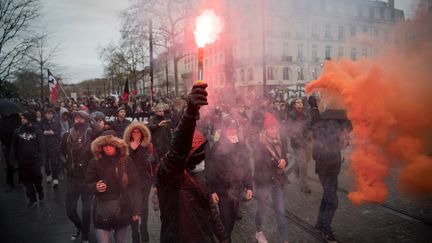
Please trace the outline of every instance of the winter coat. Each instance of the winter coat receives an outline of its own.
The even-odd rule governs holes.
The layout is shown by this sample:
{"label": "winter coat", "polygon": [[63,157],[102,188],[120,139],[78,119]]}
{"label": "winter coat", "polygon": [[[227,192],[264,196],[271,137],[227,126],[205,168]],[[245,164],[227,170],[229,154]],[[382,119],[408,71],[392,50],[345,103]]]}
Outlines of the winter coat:
{"label": "winter coat", "polygon": [[192,167],[203,160],[204,153],[205,141],[197,142],[191,152],[193,136],[196,124],[195,117],[185,113],[174,134],[171,146],[168,153],[161,159],[161,163],[158,167],[157,176],[159,181],[158,188],[158,192],[161,214],[161,224],[160,243],[182,242],[186,243],[203,243],[214,242],[213,232],[219,240],[228,239],[223,226],[212,211],[210,204],[210,194],[204,192],[203,188],[198,184],[188,171],[188,168]]}
{"label": "winter coat", "polygon": [[14,132],[12,139],[10,154],[10,162],[17,162],[17,167],[23,167],[32,165],[36,165],[41,166],[45,157],[44,150],[45,152],[45,146],[42,133],[38,126],[34,125],[30,126],[26,125],[22,125],[21,127],[17,128]]}
{"label": "winter coat", "polygon": [[306,114],[302,112],[300,113],[295,110],[292,110],[289,114],[288,119],[287,128],[291,142],[291,147],[294,149],[301,148],[305,148],[308,140],[309,140],[309,132],[307,124],[308,122],[308,118]]}
{"label": "winter coat", "polygon": [[[156,170],[157,162],[153,154],[153,146],[151,142],[151,134],[149,129],[143,123],[139,122],[134,122],[127,127],[124,133],[123,140],[127,143],[129,150],[129,155],[131,159],[134,163],[137,169],[141,182],[144,182],[146,180],[152,180],[155,170]],[[142,142],[134,151],[130,146],[132,135],[132,131],[135,129],[139,129],[143,135]]]}
{"label": "winter coat", "polygon": [[[131,211],[131,215],[121,215],[127,217],[120,217],[116,227],[121,228],[130,224],[132,220],[132,215],[140,215],[141,209],[141,191],[138,173],[134,163],[132,161],[128,156],[128,151],[127,144],[122,140],[111,135],[101,136],[94,140],[91,145],[91,150],[94,156],[94,157],[90,162],[85,177],[85,181],[91,191],[95,194],[96,202],[94,205],[94,210],[96,213],[97,201],[107,201],[118,200],[121,194],[126,201],[124,211]],[[102,147],[107,144],[112,145],[116,148],[116,154],[113,156],[106,156],[103,152]],[[101,180],[108,186],[105,192],[98,192],[96,189],[96,183]],[[106,228],[99,221],[94,219],[94,224],[95,228]]]}
{"label": "winter coat", "polygon": [[277,139],[277,145],[274,146],[277,152],[274,154],[271,153],[268,148],[275,150],[270,144],[264,134],[261,134],[259,140],[254,147],[254,159],[255,163],[254,172],[254,180],[255,186],[265,186],[274,185],[283,186],[286,180],[286,176],[285,173],[281,173],[280,169],[278,167],[278,163],[279,159],[284,159],[288,165],[288,161],[286,157],[286,144],[285,140]]}
{"label": "winter coat", "polygon": [[61,139],[60,146],[60,152],[66,166],[68,179],[73,180],[82,181],[85,176],[87,168],[89,162],[93,157],[90,149],[91,143],[96,137],[100,132],[96,132],[89,124],[85,124],[85,128],[79,131],[73,127],[70,131],[64,134]]}
{"label": "winter coat", "polygon": [[345,125],[350,126],[350,122],[347,120],[346,115],[342,110],[326,110],[324,113],[316,115],[312,126],[314,142],[313,143],[312,156],[316,163],[315,170],[317,174],[330,175],[337,175],[340,171],[342,162],[340,144],[340,134]]}
{"label": "winter coat", "polygon": [[41,123],[40,122],[40,126],[42,133],[47,130],[51,130],[55,133],[52,135],[47,135],[43,134],[44,139],[47,149],[56,149],[58,150],[61,138],[60,136],[61,130],[59,122],[53,119],[51,120],[43,119]]}
{"label": "winter coat", "polygon": [[118,118],[114,121],[113,125],[113,129],[116,131],[117,137],[122,138],[123,138],[124,132],[126,128],[127,127],[132,123],[129,120],[125,119],[122,121],[121,122]]}
{"label": "winter coat", "polygon": [[245,144],[240,142],[232,145],[226,138],[222,137],[219,141],[215,143],[206,161],[206,176],[210,187],[211,193],[217,193],[219,196],[224,195],[234,200],[240,200],[244,189],[248,189],[252,190],[252,175],[251,166],[249,160],[249,151]]}
{"label": "winter coat", "polygon": [[161,157],[165,155],[168,151],[170,146],[171,136],[171,129],[170,125],[161,126],[157,125],[166,118],[162,116],[156,116],[156,115],[151,118],[149,122],[148,127],[151,131],[153,140],[152,140],[159,157]]}

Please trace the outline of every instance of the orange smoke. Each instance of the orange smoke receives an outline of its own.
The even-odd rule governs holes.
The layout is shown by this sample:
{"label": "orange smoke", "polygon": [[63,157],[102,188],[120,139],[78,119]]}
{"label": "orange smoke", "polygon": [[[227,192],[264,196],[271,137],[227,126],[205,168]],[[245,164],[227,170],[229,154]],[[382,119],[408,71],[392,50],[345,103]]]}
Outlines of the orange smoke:
{"label": "orange smoke", "polygon": [[370,59],[365,58],[358,61],[343,60],[327,62],[320,78],[307,85],[307,92],[318,91],[322,94],[323,102],[329,105],[344,107],[353,125],[352,136],[353,151],[350,155],[351,167],[355,174],[356,189],[348,195],[353,204],[370,203],[382,203],[388,195],[388,189],[384,182],[392,168],[399,168],[399,189],[406,193],[430,197],[432,196],[432,162],[430,141],[432,134],[432,71],[430,63],[432,59],[432,12],[424,12],[417,15],[414,20],[401,24],[394,35],[395,44],[385,47],[381,47],[382,52],[376,58]]}

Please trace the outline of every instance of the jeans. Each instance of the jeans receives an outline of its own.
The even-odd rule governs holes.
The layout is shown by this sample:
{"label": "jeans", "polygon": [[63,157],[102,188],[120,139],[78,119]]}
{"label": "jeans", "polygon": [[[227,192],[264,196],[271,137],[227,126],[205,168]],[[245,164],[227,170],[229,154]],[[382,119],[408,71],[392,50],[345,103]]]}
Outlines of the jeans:
{"label": "jeans", "polygon": [[[66,200],[66,213],[68,217],[74,224],[77,228],[81,229],[82,233],[82,240],[88,240],[89,235],[90,221],[91,207],[92,195],[89,191],[86,185],[83,181],[79,181],[69,178],[68,179],[67,183]],[[82,203],[82,221],[77,213],[78,201],[80,196]]]}
{"label": "jeans", "polygon": [[263,220],[265,217],[265,212],[266,204],[268,201],[270,194],[273,202],[272,207],[275,211],[278,228],[279,232],[281,236],[284,241],[288,241],[288,224],[286,216],[285,218],[285,214],[284,195],[283,186],[271,185],[260,186],[255,187],[256,191],[255,196],[256,194],[257,206],[255,219],[256,227],[256,231],[260,233],[263,229],[262,226]]}
{"label": "jeans", "polygon": [[151,180],[146,180],[143,182],[142,189],[142,197],[143,195],[142,201],[141,222],[140,226],[138,221],[134,221],[131,223],[132,237],[133,243],[140,243],[142,239],[143,240],[147,240],[148,238],[147,224],[148,218],[148,209],[150,192],[153,184]]}
{"label": "jeans", "polygon": [[111,242],[112,234],[113,232],[114,234],[115,243],[127,243],[127,227],[123,227],[123,228],[116,229],[112,231],[107,230],[103,229],[95,229],[95,233],[96,241],[99,243],[109,243]]}
{"label": "jeans", "polygon": [[307,184],[307,168],[306,151],[304,148],[295,148],[294,150],[293,148],[295,158],[295,162],[294,166],[295,170],[295,174],[299,177],[299,184],[301,189],[305,189],[310,187]]}
{"label": "jeans", "polygon": [[319,179],[323,188],[323,195],[320,206],[316,227],[326,234],[332,233],[331,223],[338,205],[338,198],[337,194],[338,182],[338,174],[330,175],[323,174],[319,174]]}

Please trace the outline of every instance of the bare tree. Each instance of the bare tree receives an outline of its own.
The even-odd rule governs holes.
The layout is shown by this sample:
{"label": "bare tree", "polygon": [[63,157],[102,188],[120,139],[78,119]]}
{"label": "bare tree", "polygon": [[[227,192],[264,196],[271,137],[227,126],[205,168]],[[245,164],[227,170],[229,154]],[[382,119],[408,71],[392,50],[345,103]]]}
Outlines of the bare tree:
{"label": "bare tree", "polygon": [[9,79],[13,72],[21,66],[25,66],[23,59],[25,58],[26,54],[35,43],[35,38],[32,37],[29,30],[29,24],[39,16],[39,0],[1,0],[0,3],[0,90],[2,87],[3,83]]}
{"label": "bare tree", "polygon": [[53,69],[55,66],[55,58],[58,54],[60,45],[58,44],[53,47],[51,47],[47,44],[49,36],[50,35],[46,33],[41,33],[37,38],[33,47],[27,52],[26,56],[30,61],[30,65],[35,67],[34,69],[39,73],[40,87],[40,99],[43,100],[43,93],[44,81],[46,76],[44,74],[47,69]]}
{"label": "bare tree", "polygon": [[179,82],[178,71],[178,62],[184,57],[181,51],[182,47],[183,35],[186,28],[191,22],[196,12],[194,6],[197,6],[197,0],[143,0],[137,1],[126,11],[127,20],[130,26],[135,27],[134,32],[144,32],[143,36],[147,36],[148,29],[142,28],[147,26],[147,20],[152,19],[154,30],[153,29],[155,46],[164,47],[167,55],[173,59],[174,69],[175,95],[178,95],[178,86]]}

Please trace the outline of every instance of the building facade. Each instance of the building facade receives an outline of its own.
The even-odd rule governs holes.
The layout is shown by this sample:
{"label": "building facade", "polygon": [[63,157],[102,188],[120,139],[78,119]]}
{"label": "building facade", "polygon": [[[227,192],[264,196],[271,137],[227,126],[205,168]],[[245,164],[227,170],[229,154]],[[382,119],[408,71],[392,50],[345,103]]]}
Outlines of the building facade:
{"label": "building facade", "polygon": [[[391,41],[391,31],[397,23],[404,20],[404,12],[394,8],[394,0],[382,1],[350,0],[283,0],[225,0],[226,8],[222,14],[225,20],[224,32],[219,41],[205,47],[204,74],[204,79],[214,87],[220,88],[228,86],[234,86],[239,90],[263,92],[264,86],[267,92],[273,90],[287,90],[293,92],[300,92],[306,83],[317,78],[321,72],[326,60],[337,60],[343,58],[355,60],[365,57],[374,57],[383,45]],[[197,50],[190,38],[185,38],[184,45],[182,52],[184,57],[180,60],[178,67],[180,85],[187,90],[196,78],[197,60],[196,56]],[[170,69],[171,75],[174,70]]]}

